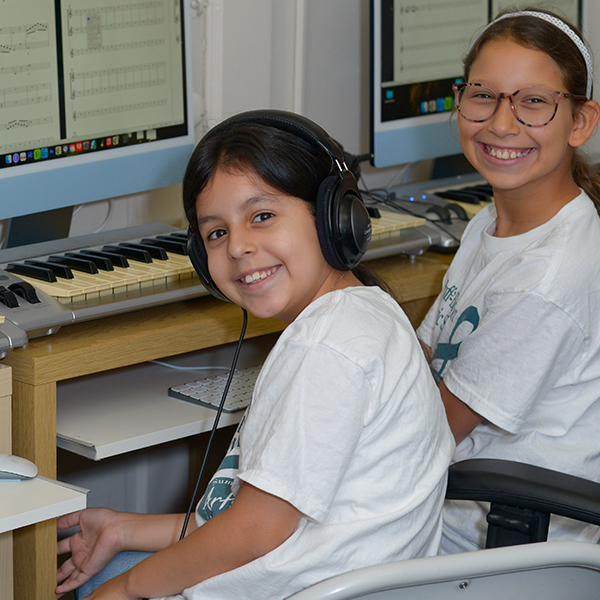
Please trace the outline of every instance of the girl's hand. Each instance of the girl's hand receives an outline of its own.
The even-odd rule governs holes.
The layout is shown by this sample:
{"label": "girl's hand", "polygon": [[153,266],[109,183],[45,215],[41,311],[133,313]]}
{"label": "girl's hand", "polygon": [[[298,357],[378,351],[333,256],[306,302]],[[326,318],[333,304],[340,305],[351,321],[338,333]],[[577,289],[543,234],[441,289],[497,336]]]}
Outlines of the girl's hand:
{"label": "girl's hand", "polygon": [[121,545],[119,540],[118,513],[108,509],[90,508],[60,517],[57,521],[57,528],[60,530],[78,526],[80,531],[71,536],[60,541],[57,548],[58,554],[71,553],[71,557],[59,568],[56,581],[60,584],[56,590],[58,597],[81,586],[104,568],[121,549]]}

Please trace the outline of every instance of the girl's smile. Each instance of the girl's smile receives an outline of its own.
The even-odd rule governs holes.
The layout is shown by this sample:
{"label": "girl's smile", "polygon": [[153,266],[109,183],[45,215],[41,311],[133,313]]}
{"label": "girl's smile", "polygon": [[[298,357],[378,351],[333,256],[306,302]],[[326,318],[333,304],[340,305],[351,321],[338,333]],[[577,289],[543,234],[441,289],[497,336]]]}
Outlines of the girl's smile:
{"label": "girl's smile", "polygon": [[272,267],[274,268],[261,271],[255,271],[251,274],[243,275],[239,278],[240,283],[246,285],[253,285],[263,280],[272,275],[277,271],[279,267]]}
{"label": "girl's smile", "polygon": [[525,158],[536,150],[533,148],[524,149],[516,148],[504,148],[485,144],[481,144],[483,152],[496,159],[503,162]]}
{"label": "girl's smile", "polygon": [[[289,323],[312,301],[329,291],[342,273],[329,265],[324,258],[319,244],[314,217],[305,201],[279,192],[265,183],[256,174],[238,171],[229,171],[219,168],[209,183],[199,195],[196,204],[199,228],[207,253],[209,271],[218,288],[231,300],[259,317],[278,317]],[[351,272],[337,288],[360,284]]]}
{"label": "girl's smile", "polygon": [[[508,99],[502,99],[494,115],[486,121],[479,123],[468,121],[459,115],[459,135],[463,151],[470,162],[494,188],[494,196],[499,205],[509,198],[514,202],[543,200],[541,219],[545,220],[580,193],[571,175],[572,146],[579,145],[574,133],[578,127],[578,119],[574,117],[570,99],[561,99],[554,119],[543,127],[529,127],[516,120]],[[566,91],[561,71],[551,58],[543,52],[525,47],[509,39],[488,41],[482,48],[469,73],[469,81],[483,84],[506,94],[529,87],[538,86],[558,91]]]}

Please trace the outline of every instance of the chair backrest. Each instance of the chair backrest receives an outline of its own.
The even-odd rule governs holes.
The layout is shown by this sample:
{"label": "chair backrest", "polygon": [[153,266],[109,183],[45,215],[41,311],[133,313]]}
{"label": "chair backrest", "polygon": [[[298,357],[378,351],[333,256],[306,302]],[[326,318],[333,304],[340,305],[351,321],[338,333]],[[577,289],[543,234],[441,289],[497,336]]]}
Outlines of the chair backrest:
{"label": "chair backrest", "polygon": [[364,568],[328,579],[291,596],[288,600],[499,600],[513,599],[526,600],[597,600],[600,596],[600,545],[579,542],[547,542],[537,544],[491,549],[474,552],[403,561]]}
{"label": "chair backrest", "polygon": [[486,548],[547,541],[550,514],[558,515],[600,526],[600,483],[537,466],[507,460],[475,458],[456,463],[450,466],[446,498],[456,500],[472,500],[492,503],[487,517],[488,527]]}

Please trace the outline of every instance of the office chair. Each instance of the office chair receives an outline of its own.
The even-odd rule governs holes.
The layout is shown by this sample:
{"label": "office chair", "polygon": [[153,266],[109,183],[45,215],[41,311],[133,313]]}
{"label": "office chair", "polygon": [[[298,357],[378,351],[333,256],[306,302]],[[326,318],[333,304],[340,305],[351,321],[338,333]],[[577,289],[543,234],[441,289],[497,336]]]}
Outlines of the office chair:
{"label": "office chair", "polygon": [[325,580],[289,597],[288,600],[521,600],[537,600],[542,597],[546,600],[597,600],[600,596],[600,545],[578,542],[547,542],[547,543],[488,549],[481,551],[396,562],[360,569]]}
{"label": "office chair", "polygon": [[547,538],[550,515],[554,514],[600,525],[600,484],[547,469],[517,462],[491,459],[472,459],[453,464],[449,470],[447,499],[489,501],[487,550],[390,563],[357,570],[329,579],[291,596],[289,600],[504,600],[528,600],[542,597],[546,600],[598,600],[600,596],[600,545],[581,542],[544,542]]}
{"label": "office chair", "polygon": [[470,459],[452,465],[449,470],[446,498],[457,500],[471,500],[491,502],[490,510],[487,516],[488,527],[486,548],[506,546],[546,541],[551,513],[600,526],[600,484],[574,476],[527,464],[499,459]]}

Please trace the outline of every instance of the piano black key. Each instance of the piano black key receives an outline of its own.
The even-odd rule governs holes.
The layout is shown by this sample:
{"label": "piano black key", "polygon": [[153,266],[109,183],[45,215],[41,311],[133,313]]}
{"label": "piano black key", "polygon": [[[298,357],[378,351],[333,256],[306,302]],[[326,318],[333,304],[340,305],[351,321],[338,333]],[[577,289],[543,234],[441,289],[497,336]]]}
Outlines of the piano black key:
{"label": "piano black key", "polygon": [[42,261],[34,260],[26,260],[25,263],[31,265],[39,267],[47,268],[54,272],[56,276],[65,279],[73,279],[73,274],[70,268],[64,265],[47,260]]}
{"label": "piano black key", "polygon": [[98,269],[96,265],[93,261],[86,259],[69,256],[62,256],[54,255],[49,257],[49,260],[60,264],[64,264],[74,270],[90,274],[98,274]]}
{"label": "piano black key", "polygon": [[168,256],[166,252],[163,248],[149,244],[143,243],[123,242],[118,245],[130,248],[134,248],[148,252],[153,259],[164,261],[168,260]]}
{"label": "piano black key", "polygon": [[156,237],[161,239],[164,238],[173,238],[177,239],[182,240],[187,243],[188,235],[187,233],[179,232],[174,232],[168,235],[159,235]]}
{"label": "piano black key", "polygon": [[103,247],[103,251],[106,252],[116,253],[136,261],[145,263],[147,264],[152,263],[152,257],[147,251],[134,248],[129,248],[124,246],[116,245],[108,245]]}
{"label": "piano black key", "polygon": [[491,185],[487,184],[480,185],[464,188],[468,190],[473,190],[480,193],[484,195],[483,201],[487,202],[491,202],[493,199],[493,191]]}
{"label": "piano black key", "polygon": [[56,276],[51,269],[23,263],[9,263],[6,268],[7,271],[20,275],[28,276],[36,279],[50,283],[54,283],[57,281]]}
{"label": "piano black key", "polygon": [[481,190],[477,189],[473,187],[466,187],[456,191],[464,193],[471,194],[478,198],[481,201],[485,202],[489,201],[489,194]]}
{"label": "piano black key", "polygon": [[79,253],[73,252],[68,252],[64,255],[75,258],[83,258],[84,260],[88,260],[94,263],[98,269],[106,271],[115,271],[112,263],[109,259],[102,256],[96,256],[83,250]]}
{"label": "piano black key", "polygon": [[440,197],[444,199],[464,202],[472,204],[480,204],[480,199],[474,194],[470,194],[467,192],[455,190],[445,190],[443,191],[436,191],[435,194]]}
{"label": "piano black key", "polygon": [[126,257],[120,254],[112,252],[105,251],[91,250],[82,250],[81,252],[82,254],[100,257],[109,260],[113,266],[124,268],[129,268],[129,263]]}
{"label": "piano black key", "polygon": [[181,255],[187,255],[186,245],[185,243],[167,236],[160,236],[156,238],[146,238],[142,239],[142,243],[149,245],[152,245],[163,248],[167,251],[175,253]]}
{"label": "piano black key", "polygon": [[9,289],[16,294],[31,304],[36,304],[41,302],[37,294],[35,287],[27,282],[23,281],[9,285]]}

